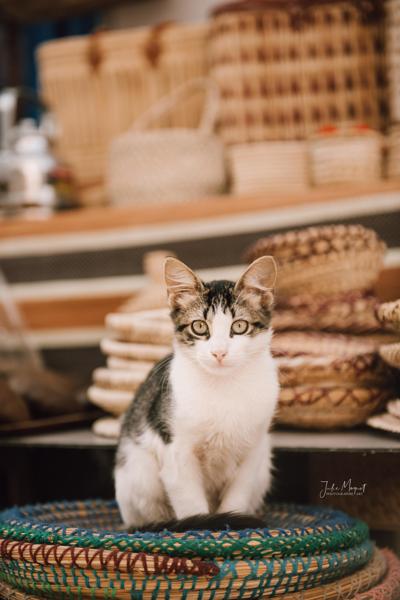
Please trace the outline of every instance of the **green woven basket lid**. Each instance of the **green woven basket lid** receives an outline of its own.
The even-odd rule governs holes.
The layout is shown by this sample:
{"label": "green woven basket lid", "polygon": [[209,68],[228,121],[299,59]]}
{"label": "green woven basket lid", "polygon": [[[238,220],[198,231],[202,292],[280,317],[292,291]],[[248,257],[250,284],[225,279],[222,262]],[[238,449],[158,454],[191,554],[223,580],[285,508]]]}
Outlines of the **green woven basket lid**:
{"label": "green woven basket lid", "polygon": [[200,600],[282,597],[287,593],[311,589],[353,573],[371,559],[373,551],[366,526],[338,511],[289,505],[268,505],[265,514],[269,527],[264,529],[234,531],[227,529],[219,532],[195,531],[179,534],[171,532],[126,534],[123,529],[115,502],[86,501],[57,503],[11,509],[0,514],[0,579],[17,588],[47,598],[111,598],[141,600],[165,599]]}
{"label": "green woven basket lid", "polygon": [[0,513],[0,538],[32,542],[84,547],[126,550],[150,553],[163,553],[176,556],[195,557],[249,558],[270,557],[304,556],[329,552],[355,547],[368,539],[369,532],[366,524],[339,511],[326,508],[283,504],[265,505],[265,518],[268,528],[236,531],[228,529],[219,532],[199,531],[180,533],[169,532],[128,534],[124,530],[116,503],[112,501],[91,500],[85,501],[51,503],[12,509]]}

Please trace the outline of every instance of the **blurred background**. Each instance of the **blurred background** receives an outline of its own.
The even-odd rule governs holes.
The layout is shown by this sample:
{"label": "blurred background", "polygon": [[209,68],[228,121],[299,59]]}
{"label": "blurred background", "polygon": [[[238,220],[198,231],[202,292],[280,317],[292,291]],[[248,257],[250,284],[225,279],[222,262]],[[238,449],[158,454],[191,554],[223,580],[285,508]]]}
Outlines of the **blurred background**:
{"label": "blurred background", "polygon": [[[364,427],[372,413],[385,414],[386,403],[398,398],[398,381],[398,325],[387,326],[385,307],[377,317],[379,306],[400,297],[400,0],[343,0],[247,0],[236,2],[181,0],[57,0],[0,0],[0,387],[0,443],[2,447],[0,505],[63,497],[112,496],[111,461],[120,417],[151,365],[170,350],[171,335],[161,277],[164,256],[176,255],[205,277],[235,278],[250,259],[263,253],[273,253],[281,266],[276,322],[276,352],[285,362],[295,355],[322,356],[337,369],[307,376],[285,363],[280,426],[275,438],[279,464],[292,475],[277,487],[277,497],[317,501],[319,481],[325,476],[327,452],[336,451],[338,471],[349,448],[354,454],[349,470],[356,478],[366,453],[391,453],[389,473],[398,472],[400,416],[388,438]],[[388,475],[391,491],[380,489],[381,464],[374,457],[374,469],[367,469],[374,491],[363,511],[376,520],[378,496],[382,510],[378,528],[391,533],[400,525],[399,482]],[[387,520],[386,498],[397,507]],[[351,370],[353,379],[336,375]],[[383,363],[381,346],[390,358]],[[338,368],[337,359],[350,361]]]}

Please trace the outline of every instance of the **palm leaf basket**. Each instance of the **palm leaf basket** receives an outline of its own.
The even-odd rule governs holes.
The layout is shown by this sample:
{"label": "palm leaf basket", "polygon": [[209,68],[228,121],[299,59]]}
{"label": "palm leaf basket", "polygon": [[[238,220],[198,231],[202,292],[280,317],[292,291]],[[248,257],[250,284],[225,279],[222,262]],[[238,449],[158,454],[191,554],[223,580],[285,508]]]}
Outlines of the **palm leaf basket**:
{"label": "palm leaf basket", "polygon": [[23,591],[51,598],[110,598],[243,598],[280,597],[284,594],[315,588],[349,575],[367,564],[373,555],[373,547],[368,538],[367,525],[338,511],[289,505],[270,505],[265,514],[269,527],[265,529],[215,532],[205,531],[180,534],[170,532],[126,534],[123,530],[116,504],[107,500],[48,504],[8,510],[0,514],[0,580]]}
{"label": "palm leaf basket", "polygon": [[[380,551],[376,549],[372,558],[366,566],[348,576],[333,582],[312,589],[295,592],[285,595],[285,600],[328,600],[371,600],[385,598],[385,600],[398,600],[400,589],[400,561],[394,554],[387,550]],[[5,583],[0,581],[0,596],[10,600],[38,600],[38,596],[23,592]]]}
{"label": "palm leaf basket", "polygon": [[245,258],[250,262],[261,256],[272,254],[279,264],[278,279],[279,300],[283,301],[288,297],[300,294],[321,294],[321,290],[325,295],[345,293],[355,291],[369,291],[375,284],[382,268],[386,246],[373,230],[365,228],[360,225],[330,225],[326,226],[315,226],[273,235],[260,239],[248,249]]}

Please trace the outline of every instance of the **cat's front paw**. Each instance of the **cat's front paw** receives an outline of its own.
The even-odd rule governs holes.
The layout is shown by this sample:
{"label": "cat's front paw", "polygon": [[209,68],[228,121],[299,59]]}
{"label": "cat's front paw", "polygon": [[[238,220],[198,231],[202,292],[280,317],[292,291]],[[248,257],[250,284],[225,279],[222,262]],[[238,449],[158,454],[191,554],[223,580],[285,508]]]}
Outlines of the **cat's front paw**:
{"label": "cat's front paw", "polygon": [[247,513],[251,512],[246,499],[242,498],[229,498],[222,500],[217,510],[217,513]]}

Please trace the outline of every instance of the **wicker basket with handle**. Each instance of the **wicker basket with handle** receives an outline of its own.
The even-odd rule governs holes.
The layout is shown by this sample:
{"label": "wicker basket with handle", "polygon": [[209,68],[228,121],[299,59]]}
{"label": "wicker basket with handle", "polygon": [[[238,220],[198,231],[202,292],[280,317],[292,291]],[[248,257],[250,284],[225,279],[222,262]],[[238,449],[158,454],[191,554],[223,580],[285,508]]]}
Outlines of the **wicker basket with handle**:
{"label": "wicker basket with handle", "polygon": [[211,27],[211,73],[220,86],[222,94],[220,125],[222,135],[228,144],[277,139],[297,139],[306,137],[322,124],[356,119],[376,128],[380,127],[385,116],[385,78],[382,21],[373,2],[357,2],[350,0],[243,0],[218,7],[214,12]]}
{"label": "wicker basket with handle", "polygon": [[[132,128],[112,141],[108,170],[108,189],[112,203],[119,204],[179,201],[188,201],[210,195],[221,193],[225,186],[225,169],[223,144],[213,132],[216,114],[218,107],[218,90],[212,82],[201,77],[185,83],[168,96],[160,100],[135,122]],[[180,105],[195,91],[206,89],[206,99],[203,113],[197,129],[179,128],[148,130],[150,124],[169,113],[175,106]]]}
{"label": "wicker basket with handle", "polygon": [[[92,35],[47,42],[41,46],[38,53],[39,73],[44,96],[55,114],[61,129],[59,152],[72,167],[79,187],[81,201],[85,204],[103,203],[106,199],[104,183],[109,143],[114,137],[127,129],[137,117],[156,101],[190,79],[202,77],[207,73],[206,44],[208,29],[207,25],[188,25],[165,24],[150,28],[140,28],[109,32],[100,32]],[[202,107],[201,98],[194,98],[173,112],[162,122],[162,126],[189,127],[197,124]]]}

